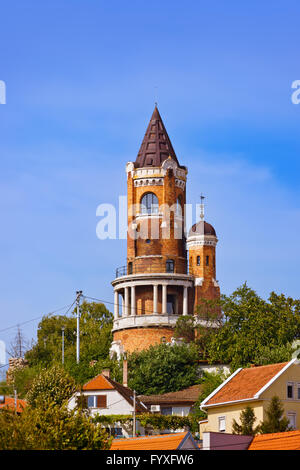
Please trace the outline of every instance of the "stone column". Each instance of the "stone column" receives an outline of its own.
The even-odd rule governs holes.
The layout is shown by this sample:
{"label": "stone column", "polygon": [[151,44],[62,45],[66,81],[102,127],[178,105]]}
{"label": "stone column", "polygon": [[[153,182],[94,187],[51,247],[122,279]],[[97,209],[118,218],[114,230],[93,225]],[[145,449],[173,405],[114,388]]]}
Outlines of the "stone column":
{"label": "stone column", "polygon": [[183,315],[187,315],[188,313],[188,289],[185,285],[183,288]]}
{"label": "stone column", "polygon": [[162,314],[167,314],[167,286],[168,285],[164,284],[162,286]]}
{"label": "stone column", "polygon": [[153,313],[156,314],[158,313],[158,286],[159,285],[155,284],[153,286]]}
{"label": "stone column", "polygon": [[129,312],[129,289],[130,288],[126,287],[124,289],[124,304],[125,316],[128,316]]}
{"label": "stone column", "polygon": [[135,286],[131,286],[131,315],[136,315],[136,307],[135,290]]}
{"label": "stone column", "polygon": [[119,297],[118,292],[116,289],[114,292],[114,319],[117,320],[119,316]]}

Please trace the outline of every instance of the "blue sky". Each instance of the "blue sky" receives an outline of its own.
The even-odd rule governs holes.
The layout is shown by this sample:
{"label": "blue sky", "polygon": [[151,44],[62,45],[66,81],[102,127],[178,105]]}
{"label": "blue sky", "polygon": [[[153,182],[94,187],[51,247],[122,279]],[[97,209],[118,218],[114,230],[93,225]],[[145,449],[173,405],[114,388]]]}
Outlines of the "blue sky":
{"label": "blue sky", "polygon": [[[1,328],[7,328],[71,303],[78,288],[91,296],[112,302],[111,282],[116,267],[126,263],[126,242],[118,240],[99,241],[96,236],[96,207],[102,203],[117,203],[119,195],[126,194],[125,163],[135,159],[156,100],[179,160],[189,168],[187,195],[189,203],[198,203],[201,191],[206,195],[206,219],[215,226],[219,239],[217,259],[217,276],[223,292],[228,294],[245,281],[265,298],[272,290],[299,298],[299,249],[300,203],[299,199],[300,143],[299,134],[300,106],[291,103],[292,81],[300,79],[299,56],[299,1],[214,1],[147,1],[56,0],[48,1],[12,0],[1,5],[0,54],[0,77],[7,85],[7,105],[0,105],[0,201],[2,229],[0,233],[1,275],[0,292]],[[27,338],[35,337],[38,321],[24,325],[23,330]],[[0,339],[9,342],[16,330],[0,331]]]}

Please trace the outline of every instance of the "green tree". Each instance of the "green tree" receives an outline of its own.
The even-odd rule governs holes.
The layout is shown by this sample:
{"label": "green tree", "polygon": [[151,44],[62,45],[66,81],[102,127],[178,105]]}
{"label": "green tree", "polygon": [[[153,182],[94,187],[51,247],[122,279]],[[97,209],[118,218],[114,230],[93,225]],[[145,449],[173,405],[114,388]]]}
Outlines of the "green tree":
{"label": "green tree", "polygon": [[273,396],[271,401],[266,411],[267,418],[261,423],[260,430],[262,434],[270,433],[274,433],[288,431],[290,428],[289,424],[289,420],[284,416],[284,408],[282,402],[278,396]]}
{"label": "green tree", "polygon": [[[257,363],[276,360],[280,362],[286,360],[291,351],[291,343],[300,336],[300,301],[271,292],[268,301],[261,299],[246,283],[230,296],[222,296],[223,323],[210,338],[208,348],[208,354],[211,362],[218,361],[225,363],[230,363],[233,369],[242,366],[246,366],[253,362]],[[277,354],[272,353],[273,349]]]}
{"label": "green tree", "polygon": [[142,351],[138,353],[133,353],[128,357],[129,387],[136,390],[138,394],[162,394],[168,392],[180,390],[192,385],[199,383],[198,364],[198,348],[193,344],[171,345],[165,344],[161,344],[156,346],[152,346],[147,350]]}
{"label": "green tree", "polygon": [[[26,353],[25,357],[29,362],[30,366],[39,365],[44,367],[52,364],[61,362],[62,358],[62,328],[64,328],[64,351],[65,361],[76,362],[76,310],[74,309],[71,316],[45,316],[39,324],[38,328],[36,344]],[[87,363],[91,361],[108,359],[109,351],[112,339],[112,333],[113,315],[106,308],[104,304],[84,301],[81,306],[80,327],[80,358],[83,362]]]}
{"label": "green tree", "polygon": [[76,388],[74,379],[67,374],[67,372],[61,367],[55,365],[47,369],[42,369],[38,375],[33,380],[31,387],[26,396],[27,401],[31,407],[46,407],[49,402],[58,405],[62,405],[75,392]]}
{"label": "green tree", "polygon": [[254,436],[256,434],[260,431],[260,427],[259,425],[255,427],[254,426],[256,419],[255,415],[254,410],[252,407],[248,406],[243,410],[241,411],[240,416],[240,420],[241,424],[238,424],[236,420],[235,419],[233,420],[232,433],[235,434]]}
{"label": "green tree", "polygon": [[46,406],[42,408],[27,406],[20,416],[13,412],[5,411],[0,411],[0,450],[104,450],[110,448],[111,440],[103,428],[94,423],[91,418],[87,417],[84,413],[80,413],[76,410],[68,411],[66,405],[59,406],[49,401]]}

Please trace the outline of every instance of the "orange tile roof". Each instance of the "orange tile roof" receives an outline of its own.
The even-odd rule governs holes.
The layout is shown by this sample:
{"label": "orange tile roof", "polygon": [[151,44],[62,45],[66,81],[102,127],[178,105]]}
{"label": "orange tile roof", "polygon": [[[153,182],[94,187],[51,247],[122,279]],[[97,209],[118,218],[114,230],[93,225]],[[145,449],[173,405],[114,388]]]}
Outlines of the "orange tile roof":
{"label": "orange tile roof", "polygon": [[230,380],[214,395],[203,405],[211,405],[221,403],[254,398],[255,394],[275,376],[279,372],[289,363],[287,362],[284,363],[272,364],[264,366],[245,368],[239,372]]}
{"label": "orange tile roof", "polygon": [[99,374],[91,380],[85,384],[83,385],[82,389],[85,390],[109,390],[114,389],[114,386],[101,374]]}
{"label": "orange tile roof", "polygon": [[278,433],[258,435],[254,437],[248,449],[249,450],[300,450],[300,431],[298,430],[296,431],[284,432]]}
{"label": "orange tile roof", "polygon": [[[5,396],[5,402],[0,404],[0,410],[1,408],[13,410],[15,409],[15,399],[11,397]],[[17,407],[16,409],[17,413],[21,413],[26,406],[27,406],[27,402],[26,401],[21,399],[17,399]]]}
{"label": "orange tile roof", "polygon": [[161,435],[151,436],[145,436],[137,438],[121,439],[114,439],[111,446],[110,450],[176,450],[179,446],[188,433],[187,431],[182,433],[177,433]]}
{"label": "orange tile roof", "polygon": [[192,404],[196,402],[200,394],[203,385],[194,385],[179,391],[173,392],[169,392],[164,394],[158,395],[139,395],[139,398],[143,403],[148,404],[176,403],[183,403]]}

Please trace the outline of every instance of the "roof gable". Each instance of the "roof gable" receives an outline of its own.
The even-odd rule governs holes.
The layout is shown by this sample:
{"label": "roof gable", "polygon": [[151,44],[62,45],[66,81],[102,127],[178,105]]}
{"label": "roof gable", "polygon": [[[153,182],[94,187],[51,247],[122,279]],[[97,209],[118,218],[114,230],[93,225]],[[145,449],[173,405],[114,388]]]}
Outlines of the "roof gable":
{"label": "roof gable", "polygon": [[95,377],[85,384],[83,385],[82,389],[85,390],[109,390],[114,389],[114,386],[110,383],[109,379],[101,374],[100,374]]}
{"label": "roof gable", "polygon": [[258,399],[261,393],[269,387],[279,375],[280,375],[296,360],[288,362],[268,365],[264,366],[239,369],[233,374],[219,387],[209,396],[202,402],[201,406],[205,407],[219,404],[252,399]]}

